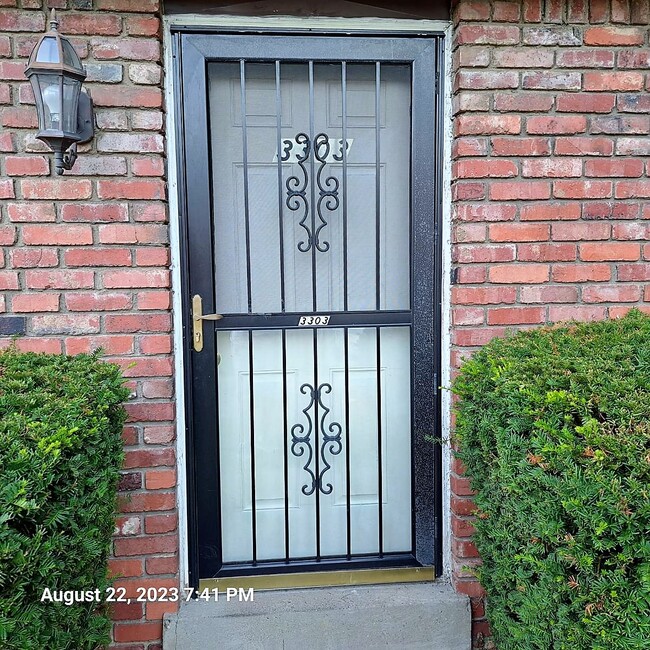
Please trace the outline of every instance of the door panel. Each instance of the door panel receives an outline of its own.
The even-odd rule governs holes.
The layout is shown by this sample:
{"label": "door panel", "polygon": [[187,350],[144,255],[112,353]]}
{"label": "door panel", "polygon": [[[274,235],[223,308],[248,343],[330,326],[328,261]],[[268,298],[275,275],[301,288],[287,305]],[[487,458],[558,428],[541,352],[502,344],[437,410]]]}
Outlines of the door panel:
{"label": "door panel", "polygon": [[203,344],[188,355],[188,397],[192,413],[188,444],[195,466],[189,486],[196,504],[196,550],[191,569],[196,577],[354,567],[429,565],[435,562],[440,475],[435,466],[436,448],[429,439],[437,432],[436,284],[433,273],[440,255],[434,227],[439,213],[435,183],[440,165],[434,164],[438,143],[433,128],[440,101],[434,84],[441,39],[309,37],[184,34],[177,41],[182,63],[185,256],[189,295],[202,297],[203,314],[220,314],[203,322]]}

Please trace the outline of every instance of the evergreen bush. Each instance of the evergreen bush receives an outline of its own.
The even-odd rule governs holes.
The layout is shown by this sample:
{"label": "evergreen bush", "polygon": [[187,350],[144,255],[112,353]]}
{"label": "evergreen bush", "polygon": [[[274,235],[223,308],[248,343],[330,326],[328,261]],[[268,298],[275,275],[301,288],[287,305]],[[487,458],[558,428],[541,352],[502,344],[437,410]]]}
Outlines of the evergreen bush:
{"label": "evergreen bush", "polygon": [[456,442],[476,496],[477,515],[475,541],[484,563],[477,573],[487,593],[487,612],[498,650],[640,650],[650,648],[650,318],[635,310],[620,320],[548,327],[492,341],[464,364],[453,389],[460,399],[457,405]]}
{"label": "evergreen bush", "polygon": [[96,354],[71,357],[10,351],[0,352],[0,647],[6,650],[92,650],[109,641],[110,622],[103,604],[91,601],[71,604],[41,602],[44,590],[99,590],[102,595],[107,585],[107,560],[114,523],[117,483],[123,455],[121,434],[126,415],[120,404],[129,397],[117,366],[100,362]]}

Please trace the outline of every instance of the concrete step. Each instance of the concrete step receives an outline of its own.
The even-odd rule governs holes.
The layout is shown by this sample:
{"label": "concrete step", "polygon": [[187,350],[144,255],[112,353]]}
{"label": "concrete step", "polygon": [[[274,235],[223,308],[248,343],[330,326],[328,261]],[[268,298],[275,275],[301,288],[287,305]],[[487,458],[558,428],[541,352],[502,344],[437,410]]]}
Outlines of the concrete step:
{"label": "concrete step", "polygon": [[401,649],[471,650],[469,598],[455,593],[450,585],[440,582],[430,583],[378,585],[355,587],[336,587],[254,592],[254,601],[240,602],[236,597],[227,602],[225,593],[220,593],[218,602],[193,601],[183,604],[178,613],[164,617],[163,650],[345,650]]}

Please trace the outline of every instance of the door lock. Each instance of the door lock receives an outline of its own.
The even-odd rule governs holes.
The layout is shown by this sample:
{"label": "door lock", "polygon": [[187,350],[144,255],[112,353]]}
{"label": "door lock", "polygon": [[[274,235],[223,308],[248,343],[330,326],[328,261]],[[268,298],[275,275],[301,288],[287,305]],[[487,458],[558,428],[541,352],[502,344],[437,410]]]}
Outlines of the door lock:
{"label": "door lock", "polygon": [[216,321],[224,317],[220,314],[208,314],[204,315],[202,309],[202,300],[199,294],[193,296],[192,301],[193,340],[193,347],[195,352],[201,352],[203,348],[203,320]]}

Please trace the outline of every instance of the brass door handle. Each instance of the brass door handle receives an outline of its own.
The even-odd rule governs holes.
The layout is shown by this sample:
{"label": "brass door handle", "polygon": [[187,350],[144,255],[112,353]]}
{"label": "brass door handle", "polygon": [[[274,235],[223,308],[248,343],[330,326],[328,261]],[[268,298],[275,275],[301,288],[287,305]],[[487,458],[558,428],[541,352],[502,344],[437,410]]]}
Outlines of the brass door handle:
{"label": "brass door handle", "polygon": [[193,296],[192,301],[193,340],[193,347],[196,352],[202,351],[203,347],[203,320],[215,321],[223,318],[222,314],[203,314],[202,307],[202,300],[199,294]]}

